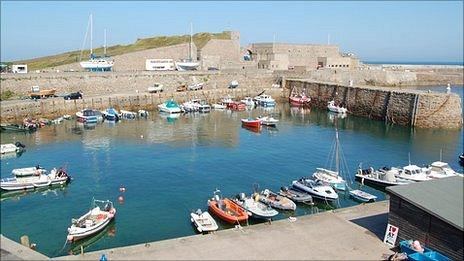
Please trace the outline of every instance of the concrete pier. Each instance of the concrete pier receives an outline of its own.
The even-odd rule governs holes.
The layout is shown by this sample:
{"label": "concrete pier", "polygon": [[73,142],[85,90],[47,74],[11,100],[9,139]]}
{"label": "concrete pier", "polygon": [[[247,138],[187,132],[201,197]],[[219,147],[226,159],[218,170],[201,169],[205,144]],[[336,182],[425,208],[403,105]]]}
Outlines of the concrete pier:
{"label": "concrete pier", "polygon": [[261,224],[219,231],[213,234],[192,236],[137,245],[90,252],[83,255],[67,256],[56,258],[58,260],[99,260],[102,254],[106,255],[109,260],[200,260],[232,260],[243,259],[266,260],[342,260],[380,260],[383,254],[391,254],[389,247],[382,242],[387,222],[388,201],[377,202],[377,203],[361,205],[312,215],[299,217],[295,222],[291,222],[287,219],[276,221],[271,224]]}

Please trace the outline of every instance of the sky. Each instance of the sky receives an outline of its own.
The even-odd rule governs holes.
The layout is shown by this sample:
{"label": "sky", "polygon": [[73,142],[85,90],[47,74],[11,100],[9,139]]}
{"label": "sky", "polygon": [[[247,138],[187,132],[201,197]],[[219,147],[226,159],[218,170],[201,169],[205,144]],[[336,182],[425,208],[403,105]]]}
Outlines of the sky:
{"label": "sky", "polygon": [[25,1],[16,2],[1,0],[1,61],[8,61],[32,58],[80,49],[83,43],[88,21],[89,14],[93,13],[94,27],[94,46],[103,46],[104,31],[106,27],[108,45],[133,43],[136,39],[162,35],[176,35],[189,33],[191,21],[195,32],[220,32],[224,30],[240,30],[242,46],[257,42],[272,42],[274,38],[276,42],[295,43],[327,43],[330,34],[330,44],[337,44],[343,52],[354,52],[362,61],[451,62],[463,62],[463,1],[443,1],[439,2],[423,1],[402,2],[398,1],[361,2],[331,1],[326,2],[308,1],[287,2],[271,1],[222,1],[184,2],[144,1],[138,2],[114,1],[79,1],[75,2]]}

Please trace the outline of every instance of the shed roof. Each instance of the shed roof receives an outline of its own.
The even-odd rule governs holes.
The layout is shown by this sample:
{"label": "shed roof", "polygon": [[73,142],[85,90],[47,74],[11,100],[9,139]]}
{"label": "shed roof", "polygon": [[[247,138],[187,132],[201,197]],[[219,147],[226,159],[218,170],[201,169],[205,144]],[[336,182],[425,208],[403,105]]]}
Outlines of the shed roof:
{"label": "shed roof", "polygon": [[388,192],[399,197],[430,214],[456,227],[461,230],[463,230],[463,198],[464,178],[459,176],[440,179],[420,182],[419,182],[406,185],[387,187]]}

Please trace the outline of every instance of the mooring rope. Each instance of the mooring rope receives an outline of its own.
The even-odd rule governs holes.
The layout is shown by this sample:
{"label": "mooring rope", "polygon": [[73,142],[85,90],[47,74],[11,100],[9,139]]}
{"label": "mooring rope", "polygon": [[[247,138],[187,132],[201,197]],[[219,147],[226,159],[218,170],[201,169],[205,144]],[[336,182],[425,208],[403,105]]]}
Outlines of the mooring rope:
{"label": "mooring rope", "polygon": [[68,240],[66,239],[64,244],[62,248],[56,253],[56,255],[60,254],[65,248],[67,244]]}

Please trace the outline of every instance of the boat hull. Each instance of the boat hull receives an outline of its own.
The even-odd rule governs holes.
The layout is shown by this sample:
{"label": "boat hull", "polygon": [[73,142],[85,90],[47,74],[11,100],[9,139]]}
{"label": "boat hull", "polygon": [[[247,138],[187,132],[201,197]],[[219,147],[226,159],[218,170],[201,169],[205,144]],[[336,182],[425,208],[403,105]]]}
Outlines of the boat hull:
{"label": "boat hull", "polygon": [[[227,212],[219,208],[218,203],[216,200],[209,200],[208,202],[209,210],[218,217],[223,220],[229,223],[233,224],[241,222],[248,220],[248,216],[244,209],[242,208],[236,203],[229,199],[223,199],[223,201],[228,211]],[[228,213],[234,213],[233,215]]]}
{"label": "boat hull", "polygon": [[261,124],[261,121],[259,120],[255,120],[241,119],[242,126],[246,127],[255,128],[259,128]]}

